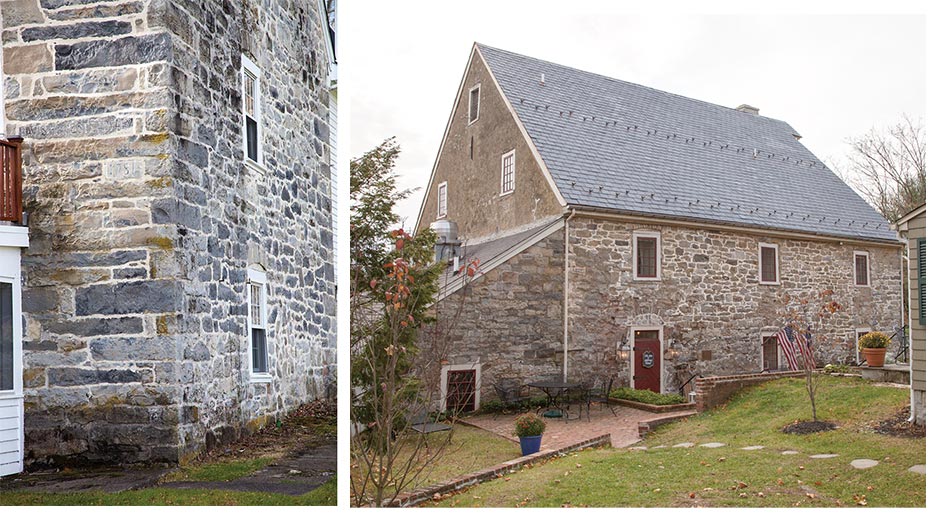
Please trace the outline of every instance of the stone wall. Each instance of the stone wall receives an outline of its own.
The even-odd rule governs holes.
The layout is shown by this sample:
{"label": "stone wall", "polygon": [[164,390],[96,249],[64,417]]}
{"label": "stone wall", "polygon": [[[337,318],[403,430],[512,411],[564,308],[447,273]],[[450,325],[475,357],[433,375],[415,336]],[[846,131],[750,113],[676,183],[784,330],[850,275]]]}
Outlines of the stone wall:
{"label": "stone wall", "polygon": [[701,412],[727,403],[733,394],[744,388],[785,377],[797,377],[804,376],[806,372],[798,371],[785,371],[783,372],[776,372],[753,374],[745,374],[730,376],[714,376],[698,378],[694,381],[695,405],[697,411]]}
{"label": "stone wall", "polygon": [[[8,133],[24,135],[25,210],[28,214],[32,245],[23,255],[25,336],[26,458],[35,465],[54,462],[173,461],[210,443],[235,437],[242,428],[258,424],[324,392],[334,368],[334,276],[331,262],[330,189],[323,143],[327,137],[327,67],[315,0],[285,6],[273,1],[237,3],[164,1],[5,0],[1,3]],[[246,270],[251,264],[266,267],[270,285],[269,306],[272,383],[261,385],[247,383]],[[242,51],[269,72],[261,78],[266,169],[250,169],[242,164],[240,57]]]}
{"label": "stone wall", "polygon": [[[579,216],[572,219],[570,233],[571,261],[569,302],[572,361],[569,367],[574,374],[587,377],[616,372],[624,384],[629,382],[630,364],[615,352],[621,342],[628,342],[631,326],[661,326],[663,330],[663,391],[674,391],[695,373],[703,375],[748,373],[761,371],[761,333],[777,331],[783,295],[815,294],[830,287],[845,310],[833,318],[826,334],[830,340],[815,350],[819,363],[853,363],[855,359],[855,328],[867,327],[890,331],[900,323],[900,247],[760,236],[737,231],[698,229],[674,225],[655,225]],[[658,231],[661,235],[662,281],[633,281],[632,236],[634,230]],[[760,285],[758,278],[758,246],[760,242],[779,244],[780,285]],[[853,286],[853,253],[856,249],[870,252],[871,288]]]}
{"label": "stone wall", "polygon": [[[563,231],[559,230],[496,268],[488,269],[480,262],[481,277],[445,299],[438,310],[443,333],[451,335],[447,340],[448,360],[452,365],[480,363],[481,402],[498,399],[492,386],[499,380],[517,379],[522,381],[559,376],[562,372],[563,241]],[[434,369],[429,374],[430,384],[438,383],[440,370]]]}

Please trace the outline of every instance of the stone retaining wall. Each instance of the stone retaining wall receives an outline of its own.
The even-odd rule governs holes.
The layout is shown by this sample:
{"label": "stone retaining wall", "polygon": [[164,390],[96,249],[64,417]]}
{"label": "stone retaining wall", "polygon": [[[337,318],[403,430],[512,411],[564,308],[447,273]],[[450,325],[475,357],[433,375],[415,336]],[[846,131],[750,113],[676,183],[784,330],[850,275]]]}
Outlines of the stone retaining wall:
{"label": "stone retaining wall", "polygon": [[728,376],[713,376],[694,379],[695,406],[699,412],[725,404],[733,394],[742,388],[785,377],[802,377],[806,373],[802,371],[787,371],[767,373],[734,375]]}

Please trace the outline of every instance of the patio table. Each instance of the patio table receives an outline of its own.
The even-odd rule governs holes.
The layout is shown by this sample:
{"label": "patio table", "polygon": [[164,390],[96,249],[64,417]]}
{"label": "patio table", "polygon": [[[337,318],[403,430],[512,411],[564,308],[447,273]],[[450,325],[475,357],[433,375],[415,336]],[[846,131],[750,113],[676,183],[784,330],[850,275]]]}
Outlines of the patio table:
{"label": "patio table", "polygon": [[561,406],[557,401],[560,395],[571,389],[577,388],[581,386],[579,383],[574,383],[562,381],[549,380],[547,381],[540,381],[529,383],[526,386],[538,389],[544,392],[547,398],[546,406],[537,410],[537,415],[541,410],[550,411],[550,408],[554,408],[561,412],[567,420],[567,410]]}

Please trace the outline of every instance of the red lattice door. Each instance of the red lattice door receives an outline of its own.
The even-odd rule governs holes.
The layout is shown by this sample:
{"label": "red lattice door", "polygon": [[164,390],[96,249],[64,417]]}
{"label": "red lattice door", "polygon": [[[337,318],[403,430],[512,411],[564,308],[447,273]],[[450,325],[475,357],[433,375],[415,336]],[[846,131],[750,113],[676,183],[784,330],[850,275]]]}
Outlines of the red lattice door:
{"label": "red lattice door", "polygon": [[473,411],[475,406],[476,388],[476,370],[471,369],[467,370],[449,370],[447,378],[447,387],[446,406],[448,410],[454,411],[460,413]]}

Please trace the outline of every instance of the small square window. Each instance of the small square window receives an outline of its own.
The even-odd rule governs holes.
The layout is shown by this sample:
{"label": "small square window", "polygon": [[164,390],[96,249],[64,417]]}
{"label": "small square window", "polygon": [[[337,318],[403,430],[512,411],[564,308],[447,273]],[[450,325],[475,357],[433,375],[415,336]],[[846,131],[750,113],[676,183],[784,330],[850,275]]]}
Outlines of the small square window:
{"label": "small square window", "polygon": [[854,252],[854,271],[855,275],[854,278],[856,286],[869,286],[869,254],[866,252]]}
{"label": "small square window", "polygon": [[480,84],[477,84],[470,90],[469,95],[469,125],[476,121],[479,116],[479,98]]}
{"label": "small square window", "polygon": [[772,244],[761,244],[759,246],[759,279],[762,284],[779,284],[778,257],[778,245]]}
{"label": "small square window", "polygon": [[634,266],[634,278],[638,280],[656,280],[660,279],[661,258],[660,243],[660,237],[658,233],[640,232],[634,234],[634,254],[633,258]]}
{"label": "small square window", "polygon": [[447,216],[447,182],[442,182],[438,187],[437,197],[438,201],[437,210],[437,218],[443,218]]}
{"label": "small square window", "polygon": [[513,192],[515,188],[515,151],[512,150],[502,156],[501,183],[501,195],[504,195]]}

